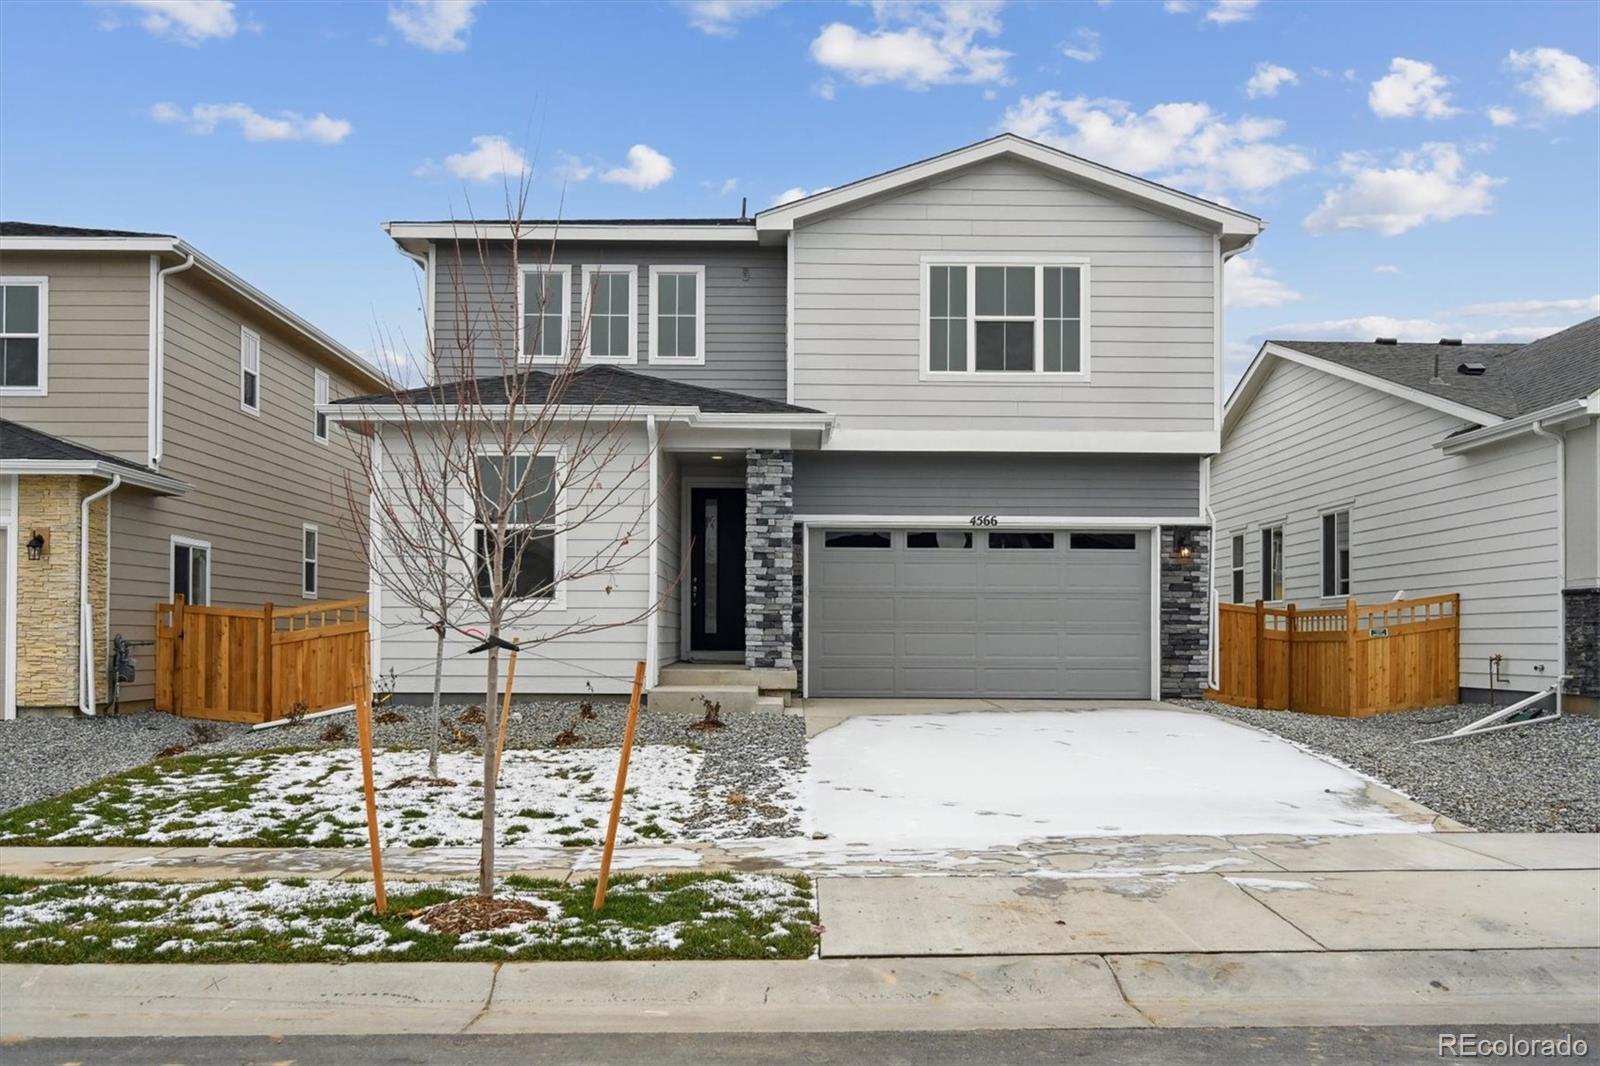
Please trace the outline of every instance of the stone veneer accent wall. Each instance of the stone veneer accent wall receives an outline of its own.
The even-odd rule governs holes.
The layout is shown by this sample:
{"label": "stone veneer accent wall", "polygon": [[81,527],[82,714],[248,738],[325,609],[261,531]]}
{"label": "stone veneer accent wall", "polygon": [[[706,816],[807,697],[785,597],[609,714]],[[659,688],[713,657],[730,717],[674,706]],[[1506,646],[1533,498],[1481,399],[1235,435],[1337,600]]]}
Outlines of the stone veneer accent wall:
{"label": "stone veneer accent wall", "polygon": [[1179,528],[1164,527],[1161,531],[1160,558],[1160,606],[1161,698],[1198,698],[1207,682],[1209,611],[1210,531],[1202,527],[1185,527],[1193,552],[1188,559],[1177,558],[1174,544]]}
{"label": "stone veneer accent wall", "polygon": [[1573,678],[1566,683],[1565,692],[1600,698],[1600,588],[1575,588],[1564,590],[1566,672]]}
{"label": "stone veneer accent wall", "polygon": [[748,667],[790,669],[793,665],[793,613],[795,557],[793,486],[793,452],[779,449],[751,449],[746,451],[746,555],[745,662]]}
{"label": "stone veneer accent wall", "polygon": [[804,626],[803,622],[805,577],[804,569],[805,551],[804,546],[805,529],[797,522],[793,527],[792,542],[794,546],[792,608],[791,612],[793,629],[792,644],[792,663],[797,675],[797,689],[803,688],[804,670]]}
{"label": "stone veneer accent wall", "polygon": [[[17,575],[17,612],[16,621],[17,663],[16,700],[19,708],[76,708],[78,701],[78,599],[80,508],[83,497],[104,487],[105,482],[97,478],[22,476],[18,478],[18,521],[15,558],[11,561]],[[105,663],[108,650],[105,637],[108,582],[107,540],[108,500],[104,498],[91,507],[89,559],[90,598],[95,607],[95,663]],[[38,560],[27,559],[26,544],[35,529],[46,531],[49,554]],[[96,695],[104,702],[103,682]]]}

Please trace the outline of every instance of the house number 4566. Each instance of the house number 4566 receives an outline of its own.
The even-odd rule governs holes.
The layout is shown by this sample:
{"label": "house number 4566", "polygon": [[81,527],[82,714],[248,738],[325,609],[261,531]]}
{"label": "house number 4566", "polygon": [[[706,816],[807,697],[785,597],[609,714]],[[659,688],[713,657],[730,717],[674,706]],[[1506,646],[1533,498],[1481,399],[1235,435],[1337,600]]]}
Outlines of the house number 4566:
{"label": "house number 4566", "polygon": [[997,515],[993,514],[978,514],[971,517],[969,521],[971,525],[975,527],[988,526],[997,526],[999,520]]}

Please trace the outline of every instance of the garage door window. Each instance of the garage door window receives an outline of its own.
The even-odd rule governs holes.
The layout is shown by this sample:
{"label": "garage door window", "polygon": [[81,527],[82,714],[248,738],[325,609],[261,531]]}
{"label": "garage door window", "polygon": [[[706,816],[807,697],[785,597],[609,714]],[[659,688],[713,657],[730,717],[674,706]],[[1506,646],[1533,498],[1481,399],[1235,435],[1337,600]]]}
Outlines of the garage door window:
{"label": "garage door window", "polygon": [[1136,535],[1130,532],[1103,533],[1095,532],[1075,532],[1070,535],[1070,547],[1074,550],[1102,550],[1131,551],[1136,549]]}
{"label": "garage door window", "polygon": [[909,531],[906,535],[908,549],[970,549],[973,545],[973,537],[971,531],[955,530],[939,530],[937,531]]}
{"label": "garage door window", "polygon": [[853,530],[827,531],[824,536],[825,548],[886,549],[891,547],[891,534],[885,531]]}
{"label": "garage door window", "polygon": [[1055,534],[1050,532],[989,532],[988,537],[988,545],[991,550],[1052,550],[1055,546]]}

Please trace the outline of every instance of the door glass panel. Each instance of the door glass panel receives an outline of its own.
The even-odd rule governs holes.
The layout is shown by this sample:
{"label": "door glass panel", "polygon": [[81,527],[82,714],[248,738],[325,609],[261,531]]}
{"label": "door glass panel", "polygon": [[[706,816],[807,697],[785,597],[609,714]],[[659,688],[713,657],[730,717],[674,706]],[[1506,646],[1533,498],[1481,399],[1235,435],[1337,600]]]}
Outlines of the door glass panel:
{"label": "door glass panel", "polygon": [[707,635],[717,633],[718,571],[719,543],[718,530],[718,500],[714,497],[708,497],[704,503],[703,541],[704,561],[704,594],[702,599],[703,629]]}

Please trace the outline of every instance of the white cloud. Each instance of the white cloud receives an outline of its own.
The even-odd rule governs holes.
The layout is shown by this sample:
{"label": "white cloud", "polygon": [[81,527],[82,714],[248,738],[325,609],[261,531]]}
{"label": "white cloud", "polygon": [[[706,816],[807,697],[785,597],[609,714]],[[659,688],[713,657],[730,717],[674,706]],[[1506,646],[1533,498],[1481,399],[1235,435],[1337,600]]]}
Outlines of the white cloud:
{"label": "white cloud", "polygon": [[1379,264],[1374,267],[1374,273],[1397,275],[1401,273],[1400,269],[1397,265],[1391,264]]}
{"label": "white cloud", "polygon": [[389,6],[387,16],[389,24],[410,44],[429,51],[444,53],[465,51],[466,45],[465,36],[476,18],[476,10],[483,0],[402,0]]}
{"label": "white cloud", "polygon": [[[104,0],[108,6],[139,12],[139,25],[153,35],[189,45],[198,45],[207,40],[230,38],[236,34],[239,26],[231,0]],[[118,23],[114,20],[107,25],[114,28]]]}
{"label": "white cloud", "polygon": [[1252,19],[1260,0],[1217,0],[1205,15],[1205,20],[1219,24],[1228,24]]}
{"label": "white cloud", "polygon": [[1500,106],[1492,106],[1487,109],[1486,113],[1493,126],[1500,127],[1512,126],[1516,124],[1518,117],[1513,109]]}
{"label": "white cloud", "polygon": [[1447,221],[1464,215],[1487,214],[1492,204],[1492,189],[1503,181],[1480,172],[1467,175],[1459,150],[1452,144],[1428,143],[1416,151],[1400,153],[1391,167],[1383,167],[1363,153],[1346,153],[1339,167],[1350,181],[1327,192],[1321,204],[1304,219],[1305,229],[1314,234],[1343,230],[1374,230],[1386,236],[1395,236],[1429,222]]}
{"label": "white cloud", "polygon": [[1164,0],[1163,8],[1167,13],[1180,14],[1190,12],[1193,8],[1193,4],[1192,0]]}
{"label": "white cloud", "polygon": [[1080,28],[1075,31],[1072,40],[1060,46],[1063,54],[1069,58],[1085,63],[1097,61],[1101,54],[1101,36],[1098,32],[1085,28]]}
{"label": "white cloud", "polygon": [[1303,299],[1302,294],[1275,278],[1272,271],[1253,258],[1236,256],[1225,263],[1224,300],[1226,307],[1275,307]]}
{"label": "white cloud", "polygon": [[1230,122],[1203,103],[1164,103],[1139,113],[1123,101],[1077,97],[1066,99],[1053,91],[1023,98],[1004,112],[1001,128],[1119,169],[1129,171],[1205,195],[1218,196],[1230,191],[1258,191],[1311,169],[1310,159],[1299,148],[1274,142],[1284,125],[1277,120],[1246,117]]}
{"label": "white cloud", "polygon": [[1538,102],[1547,114],[1568,116],[1586,113],[1600,105],[1600,77],[1595,68],[1575,56],[1553,47],[1539,47],[1525,51],[1510,50],[1505,63],[1511,69],[1531,75],[1517,87]]}
{"label": "white cloud", "polygon": [[811,44],[812,60],[860,85],[897,84],[919,91],[935,84],[1005,82],[1008,51],[978,44],[977,37],[999,35],[1001,3],[991,0],[943,0],[911,3],[876,0],[872,6],[876,27],[865,32],[843,22],[827,24]]}
{"label": "white cloud", "polygon": [[671,159],[645,144],[635,144],[628,150],[628,165],[607,170],[600,174],[600,180],[610,183],[621,184],[638,191],[644,191],[657,187],[671,178],[675,169]]}
{"label": "white cloud", "polygon": [[1371,84],[1369,104],[1373,112],[1381,118],[1395,118],[1419,116],[1430,119],[1444,118],[1459,113],[1450,103],[1449,79],[1438,73],[1432,63],[1396,56],[1391,62],[1389,74]]}
{"label": "white cloud", "polygon": [[452,175],[463,180],[484,181],[507,178],[519,181],[531,168],[526,156],[506,138],[499,135],[479,135],[472,138],[473,150],[445,156],[444,166]]}
{"label": "white cloud", "polygon": [[564,182],[577,183],[585,181],[592,177],[596,169],[596,165],[570,153],[560,153],[560,162],[555,168],[555,172]]}
{"label": "white cloud", "polygon": [[680,5],[687,13],[691,26],[713,36],[732,36],[736,34],[739,22],[752,18],[778,6],[781,0],[688,0]]}
{"label": "white cloud", "polygon": [[244,103],[198,104],[186,110],[167,101],[152,106],[150,116],[158,122],[185,124],[189,132],[199,135],[210,135],[221,125],[228,123],[236,125],[247,141],[306,141],[328,145],[340,143],[352,132],[352,124],[346,120],[332,118],[321,112],[309,117],[290,111],[281,111],[271,116],[263,115]]}
{"label": "white cloud", "polygon": [[786,189],[775,197],[769,206],[774,207],[789,203],[830,190],[832,186],[820,186],[813,189],[806,189],[798,186]]}
{"label": "white cloud", "polygon": [[1492,302],[1468,305],[1460,309],[1460,314],[1472,316],[1516,317],[1554,313],[1591,313],[1600,312],[1600,293],[1594,296],[1566,299],[1533,299]]}
{"label": "white cloud", "polygon": [[1252,98],[1275,96],[1281,86],[1298,84],[1298,77],[1294,71],[1283,66],[1267,62],[1261,62],[1256,65],[1254,72],[1245,85],[1246,95]]}

